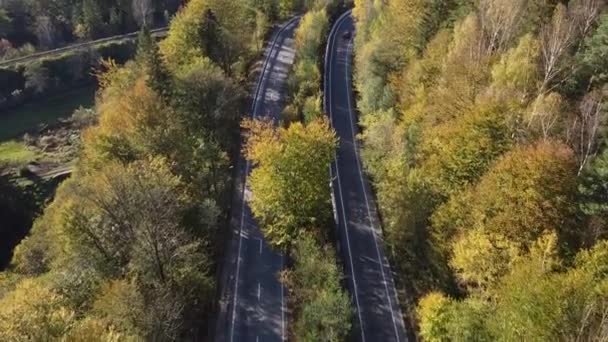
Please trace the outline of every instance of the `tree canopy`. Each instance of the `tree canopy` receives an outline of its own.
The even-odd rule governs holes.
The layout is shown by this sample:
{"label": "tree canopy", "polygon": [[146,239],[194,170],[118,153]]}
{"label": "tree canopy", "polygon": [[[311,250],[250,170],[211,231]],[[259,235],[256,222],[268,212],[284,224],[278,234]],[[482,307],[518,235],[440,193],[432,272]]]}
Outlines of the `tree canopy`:
{"label": "tree canopy", "polygon": [[[588,278],[578,283],[576,277],[586,278],[574,264],[576,254],[599,244],[606,235],[604,176],[606,115],[604,65],[606,2],[589,0],[554,1],[387,1],[357,0],[353,11],[357,32],[355,43],[355,86],[358,92],[364,165],[373,180],[391,258],[402,290],[407,315],[418,322],[420,335],[426,340],[562,340],[603,338],[600,321],[586,322],[578,337],[567,334],[577,319],[584,320],[590,307],[605,300],[602,296],[592,296],[600,280]],[[566,318],[557,308],[569,307],[574,316]],[[526,283],[526,272],[535,267],[538,272]],[[564,292],[577,300],[569,302]]]}
{"label": "tree canopy", "polygon": [[270,244],[278,248],[287,248],[305,231],[312,232],[325,227],[331,216],[329,203],[330,195],[328,167],[333,159],[337,142],[335,132],[330,128],[328,120],[319,118],[305,125],[297,122],[293,123],[287,128],[275,128],[271,121],[246,121],[243,126],[250,131],[244,150],[247,157],[252,161],[254,168],[250,178],[251,198],[250,203],[253,213],[259,221],[262,229]]}
{"label": "tree canopy", "polygon": [[[168,37],[159,48],[146,27],[140,32],[136,57],[122,66],[106,60],[98,77],[100,86],[96,101],[97,123],[84,129],[81,154],[71,178],[61,184],[53,200],[36,220],[30,233],[16,248],[10,267],[0,280],[0,299],[4,304],[0,310],[2,340],[169,340],[198,339],[204,336],[213,305],[216,286],[214,277],[221,248],[221,230],[226,224],[231,177],[230,162],[235,159],[239,120],[244,108],[245,92],[221,60],[208,48],[223,49],[222,44],[230,44],[225,36],[217,36],[218,40],[201,41],[198,29],[204,29],[204,22],[195,27],[189,26],[197,15],[211,9],[218,18],[227,18],[229,13],[251,15],[243,3],[204,2],[190,1],[172,22]],[[233,50],[236,59],[249,60],[249,47],[242,45]],[[97,2],[88,2],[88,11],[101,10]],[[242,42],[253,43],[253,36],[247,36]]]}

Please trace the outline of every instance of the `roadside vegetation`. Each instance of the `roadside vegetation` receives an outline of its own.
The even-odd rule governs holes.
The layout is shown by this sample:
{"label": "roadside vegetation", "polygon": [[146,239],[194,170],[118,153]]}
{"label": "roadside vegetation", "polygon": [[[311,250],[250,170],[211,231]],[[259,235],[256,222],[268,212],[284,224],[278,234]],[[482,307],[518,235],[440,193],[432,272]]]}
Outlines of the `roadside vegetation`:
{"label": "roadside vegetation", "polygon": [[296,53],[294,69],[289,80],[289,101],[279,125],[269,120],[245,120],[242,125],[248,132],[244,153],[254,166],[249,182],[252,194],[250,206],[267,240],[272,247],[285,253],[290,261],[280,280],[288,287],[290,314],[289,326],[291,338],[297,341],[344,341],[350,332],[353,311],[348,293],[342,286],[342,269],[333,247],[335,226],[332,216],[329,173],[329,165],[334,160],[337,138],[321,108],[321,73],[319,69],[324,53],[324,44],[331,14],[344,4],[340,1],[332,2],[319,1],[303,4],[309,8],[303,17],[295,35]]}
{"label": "roadside vegetation", "polygon": [[[167,38],[159,46],[145,29],[140,35],[135,59],[123,65],[110,61],[103,62],[104,72],[97,75],[101,87],[97,94],[93,120],[89,121],[89,112],[77,112],[75,118],[84,124],[79,157],[72,176],[60,185],[53,200],[35,221],[31,232],[17,247],[7,271],[0,273],[0,340],[61,340],[96,341],[125,340],[195,340],[207,335],[207,322],[214,310],[216,265],[221,253],[221,237],[225,228],[231,188],[230,166],[237,150],[235,143],[246,94],[239,83],[262,44],[266,30],[274,18],[264,8],[241,2],[192,0],[174,18]],[[8,208],[14,217],[21,215],[22,208],[15,204],[15,197],[5,195],[3,187],[0,208]],[[214,55],[211,51],[219,51],[230,44],[230,53]],[[257,31],[246,37],[239,33]]]}
{"label": "roadside vegetation", "polygon": [[396,270],[401,301],[412,324],[425,341],[606,340],[607,266],[606,136],[606,62],[608,18],[604,1],[592,0],[549,1],[458,0],[450,1],[384,1],[356,0],[354,12],[357,27],[355,68],[361,118],[364,163],[374,182],[392,262]]}
{"label": "roadside vegetation", "polygon": [[292,121],[299,121],[303,120],[307,122],[323,116],[322,103],[322,99],[320,87],[322,80],[319,57],[323,55],[322,49],[324,48],[329,26],[328,9],[322,7],[317,9],[312,9],[304,15],[301,21],[295,37],[296,53],[296,59],[293,71],[290,75],[288,82],[288,88],[289,104],[285,110],[285,120]]}

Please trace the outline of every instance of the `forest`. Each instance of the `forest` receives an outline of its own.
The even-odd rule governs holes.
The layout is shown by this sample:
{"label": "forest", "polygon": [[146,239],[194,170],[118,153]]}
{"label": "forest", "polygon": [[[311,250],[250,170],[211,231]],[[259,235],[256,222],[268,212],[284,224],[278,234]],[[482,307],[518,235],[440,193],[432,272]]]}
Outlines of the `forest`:
{"label": "forest", "polygon": [[[243,151],[256,165],[251,186],[256,197],[250,203],[272,247],[285,252],[291,260],[288,269],[279,275],[290,291],[289,306],[294,310],[289,334],[298,340],[343,340],[350,330],[350,298],[341,286],[342,272],[331,243],[331,211],[327,170],[337,140],[320,108],[320,69],[326,32],[340,2],[275,0],[189,0],[180,8],[173,1],[140,1],[152,7],[144,11],[137,1],[108,1],[107,6],[97,1],[71,1],[8,1],[0,12],[0,27],[13,46],[31,45],[43,50],[71,42],[140,29],[133,60],[104,59],[96,63],[95,77],[99,86],[94,109],[77,111],[75,118],[84,115],[78,161],[70,178],[62,182],[51,201],[38,213],[26,212],[16,201],[19,189],[2,178],[1,215],[10,216],[16,223],[6,229],[22,229],[33,219],[33,228],[15,249],[9,267],[0,274],[0,341],[74,341],[207,340],[216,310],[217,277],[228,232],[230,202],[233,189],[233,166]],[[279,128],[269,122],[245,120],[251,69],[260,57],[272,26],[297,13],[306,13],[296,35],[297,65],[317,71],[290,78],[289,107]],[[172,16],[167,37],[157,42],[148,29]],[[292,203],[299,198],[307,198],[294,206],[276,207],[276,203]],[[248,133],[244,146],[239,146],[241,129]],[[271,209],[283,214],[282,219],[266,215]]]}
{"label": "forest", "polygon": [[608,339],[608,246],[607,239],[608,177],[607,120],[608,13],[603,0],[442,0],[356,0],[353,12],[358,30],[355,40],[355,83],[358,93],[364,164],[374,183],[391,260],[397,275],[398,291],[408,322],[425,341],[600,341]]}
{"label": "forest", "polygon": [[[7,269],[0,273],[0,341],[74,341],[205,340],[217,309],[217,279],[228,233],[234,166],[241,153],[252,163],[250,207],[269,245],[288,256],[287,268],[278,276],[288,289],[289,338],[298,341],[340,341],[350,338],[354,311],[344,284],[343,266],[336,253],[328,173],[339,140],[322,110],[323,55],[329,27],[348,2],[316,0],[130,0],[0,0],[0,59],[127,32],[140,31],[132,58],[88,58],[95,61],[94,77],[99,86],[94,109],[76,112],[82,132],[74,173],[58,187],[53,199],[41,211],[26,205],[18,188],[0,176],[0,215],[13,217],[8,230],[32,231],[17,245]],[[356,24],[354,67],[363,162],[373,184],[399,298],[408,324],[423,341],[608,341],[608,106],[608,7],[604,0],[354,0],[353,14]],[[252,73],[274,25],[297,13],[303,14],[295,36],[295,63],[288,76],[286,107],[279,122],[246,119]],[[74,64],[82,75],[80,59],[69,56],[2,72],[33,93],[75,80]],[[159,41],[150,35],[150,28],[169,24],[167,37]],[[10,87],[0,93],[2,99],[20,95]],[[51,69],[64,77],[44,77]]]}
{"label": "forest", "polygon": [[[238,64],[250,63],[259,51],[270,23],[263,9],[250,9],[245,2],[192,0],[172,19],[168,37],[158,45],[144,26],[138,41],[136,57],[122,66],[108,59],[97,74],[100,89],[97,95],[94,124],[84,128],[80,156],[74,174],[60,185],[54,199],[34,222],[31,232],[17,247],[8,270],[0,274],[0,340],[12,341],[31,340],[105,341],[196,339],[207,335],[207,324],[215,301],[215,272],[221,253],[221,242],[231,184],[230,164],[238,151],[235,142],[246,97]],[[251,35],[229,34],[245,26]],[[219,22],[226,36],[219,34]]]}

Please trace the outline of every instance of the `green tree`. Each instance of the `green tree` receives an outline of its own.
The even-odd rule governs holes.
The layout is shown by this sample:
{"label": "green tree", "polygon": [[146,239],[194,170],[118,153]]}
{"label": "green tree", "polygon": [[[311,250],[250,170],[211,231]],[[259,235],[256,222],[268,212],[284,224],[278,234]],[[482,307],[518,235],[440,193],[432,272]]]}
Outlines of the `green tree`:
{"label": "green tree", "polygon": [[12,20],[9,15],[6,9],[2,8],[4,9],[0,9],[0,35],[1,37],[5,37],[9,34],[11,33],[12,26],[11,24]]}
{"label": "green tree", "polygon": [[355,56],[355,83],[360,93],[358,105],[363,115],[387,109],[394,105],[394,97],[391,89],[388,85],[388,78],[390,73],[403,65],[405,59],[411,55],[412,46],[407,44],[415,40],[415,31],[419,22],[418,17],[414,13],[419,12],[422,8],[411,8],[411,11],[402,11],[410,5],[415,4],[422,4],[417,0],[386,3],[379,1],[355,1],[354,15],[358,18],[357,25],[358,34],[355,38],[355,45],[357,49]]}
{"label": "green tree", "polygon": [[182,10],[178,12],[171,22],[167,38],[160,43],[160,51],[167,66],[174,72],[178,71],[182,67],[189,64],[198,63],[204,58],[202,30],[205,19],[205,14],[209,8],[206,0],[194,0],[189,2]]}
{"label": "green tree", "polygon": [[297,341],[343,341],[350,332],[352,311],[351,303],[347,293],[340,285],[341,274],[335,261],[335,253],[331,247],[320,245],[311,234],[302,234],[297,242],[293,242],[295,263],[292,270],[288,272],[286,277],[288,285],[292,294],[291,299],[295,308],[296,314],[294,331]]}
{"label": "green tree", "polygon": [[422,298],[419,303],[417,309],[417,316],[420,322],[420,335],[427,341],[490,341],[494,340],[486,326],[488,318],[492,313],[492,308],[484,300],[470,299],[463,301],[457,301],[447,297],[441,293],[433,292]]}
{"label": "green tree", "polygon": [[450,316],[451,300],[440,293],[434,292],[428,294],[420,300],[417,309],[417,317],[420,323],[420,334],[426,341],[441,341],[448,340],[450,336],[447,326],[448,323],[451,318]]}
{"label": "green tree", "polygon": [[75,34],[79,37],[85,39],[93,39],[97,38],[102,34],[103,26],[103,12],[97,1],[91,0],[83,0],[80,8],[81,14],[79,17],[79,21],[75,28]]}
{"label": "green tree", "polygon": [[201,32],[200,33],[202,41],[203,53],[210,58],[215,61],[221,61],[221,48],[222,50],[221,41],[221,33],[220,24],[216,15],[213,10],[207,9],[204,15],[204,19],[201,29],[200,27]]}
{"label": "green tree", "polygon": [[275,21],[278,17],[279,13],[278,12],[278,2],[274,0],[249,0],[249,3],[258,10],[262,12],[267,19],[271,21]]}
{"label": "green tree", "polygon": [[[80,200],[64,210],[64,233],[69,239],[70,244],[76,246],[75,255],[86,260],[108,276],[134,276],[142,289],[144,298],[155,298],[145,301],[146,323],[146,329],[139,328],[152,337],[165,336],[179,336],[183,329],[192,327],[203,318],[202,310],[211,300],[213,281],[209,274],[210,261],[203,242],[198,236],[211,236],[209,232],[194,230],[215,228],[215,220],[209,221],[203,216],[197,218],[192,227],[184,226],[190,208],[195,204],[178,177],[172,175],[164,160],[156,160],[135,162],[126,167],[115,163],[109,163],[98,171],[82,178],[70,195]],[[192,323],[186,325],[181,324],[185,320]],[[127,310],[125,314],[138,315]],[[115,321],[117,327],[122,326]]]}
{"label": "green tree", "polygon": [[136,59],[143,69],[148,78],[147,80],[148,86],[164,99],[168,98],[172,89],[171,78],[163,63],[162,59],[160,55],[157,43],[151,35],[147,26],[144,26],[141,30],[138,37],[138,43],[136,55]]}
{"label": "green tree", "polygon": [[223,73],[221,69],[214,65],[209,64],[193,66],[175,81],[175,92],[173,98],[174,107],[178,108],[178,115],[189,124],[185,128],[189,130],[191,134],[199,136],[203,133],[213,136],[226,149],[231,145],[238,129],[238,121],[244,104],[245,94],[241,87]]}
{"label": "green tree", "polygon": [[237,66],[248,60],[250,52],[254,49],[253,39],[255,35],[242,34],[243,29],[253,33],[256,27],[256,12],[243,1],[203,0],[192,0],[175,16],[171,23],[168,36],[160,45],[161,52],[167,65],[174,73],[178,73],[181,68],[188,65],[204,63],[204,58],[209,58],[222,67],[226,73],[233,74]]}
{"label": "green tree", "polygon": [[105,284],[101,289],[93,305],[92,312],[94,317],[102,320],[105,324],[113,326],[116,330],[125,333],[129,335],[140,336],[147,330],[146,324],[149,324],[146,319],[146,312],[145,301],[143,295],[133,281],[123,280],[114,280]]}
{"label": "green tree", "polygon": [[306,13],[301,20],[295,35],[295,42],[297,58],[316,61],[320,53],[320,49],[323,38],[326,34],[328,29],[328,19],[325,11],[323,8],[319,10],[311,11]]}
{"label": "green tree", "polygon": [[587,215],[600,220],[590,227],[595,229],[591,232],[591,242],[598,238],[605,238],[607,231],[606,221],[608,218],[608,149],[604,148],[598,156],[596,156],[583,172],[580,177],[578,189],[581,196],[580,205],[583,212]]}
{"label": "green tree", "polygon": [[422,132],[423,139],[420,148],[422,156],[420,166],[426,182],[431,190],[440,201],[453,193],[474,182],[482,176],[494,160],[507,150],[511,144],[510,134],[511,130],[510,119],[505,109],[499,106],[485,106],[481,105],[459,118],[442,124]]}
{"label": "green tree", "polygon": [[404,110],[403,119],[409,122],[413,120],[410,108],[415,107],[416,103],[421,102],[437,84],[439,78],[442,74],[443,66],[452,38],[452,31],[445,29],[437,33],[428,43],[421,58],[412,60],[391,79],[392,86],[395,90],[398,99]]}
{"label": "green tree", "polygon": [[119,331],[113,326],[109,326],[107,322],[103,320],[87,317],[77,322],[65,337],[65,340],[71,342],[82,342],[98,340],[113,342],[123,341],[134,342],[141,340],[142,336],[128,335]]}
{"label": "green tree", "polygon": [[602,318],[606,315],[605,303],[608,298],[605,279],[594,279],[592,275],[579,269],[573,269],[563,273],[546,274],[541,272],[528,264],[522,264],[513,273],[504,279],[496,295],[498,299],[496,313],[492,320],[490,326],[499,341],[520,340],[540,341],[555,340],[601,340],[608,337]]}
{"label": "green tree", "polygon": [[319,59],[321,55],[322,43],[327,32],[329,24],[326,12],[326,8],[320,7],[307,12],[303,17],[295,34],[296,56],[296,62],[293,68],[294,72],[290,76],[288,82],[289,94],[291,98],[291,103],[285,111],[287,122],[303,119],[308,122],[323,115],[321,105],[321,96],[319,86],[321,79],[321,73],[318,66],[320,63]]}
{"label": "green tree", "polygon": [[245,148],[245,154],[255,167],[250,178],[250,187],[253,195],[250,201],[253,214],[259,219],[263,231],[271,245],[277,248],[287,249],[296,241],[302,232],[323,227],[331,218],[330,193],[328,167],[334,157],[334,153],[337,143],[335,133],[330,127],[327,119],[316,119],[305,126],[300,123],[292,123],[289,128],[275,129],[270,121],[247,121],[242,125],[250,131]]}
{"label": "green tree", "polygon": [[608,337],[605,327],[606,303],[608,297],[605,265],[607,253],[606,242],[602,241],[590,250],[580,252],[573,267],[559,271],[544,267],[544,254],[533,253],[515,263],[511,272],[500,279],[495,287],[484,296],[472,295],[462,300],[455,300],[438,293],[430,293],[420,301],[417,312],[422,337],[429,341],[503,341],[524,340],[528,341],[579,340],[602,340]]}
{"label": "green tree", "polygon": [[286,18],[301,10],[302,4],[302,0],[279,0],[279,13],[280,17],[285,18]]}
{"label": "green tree", "polygon": [[608,75],[606,72],[608,65],[604,57],[608,52],[608,15],[603,15],[598,21],[599,23],[597,28],[590,36],[586,37],[581,48],[575,56],[576,64],[575,63],[576,71],[569,85],[572,91],[579,94],[589,90],[591,88],[598,88],[605,84],[608,79]]}
{"label": "green tree", "polygon": [[537,65],[540,52],[540,48],[539,43],[532,35],[528,34],[521,38],[518,45],[505,53],[502,57],[499,63],[492,68],[492,72],[493,86],[497,96],[509,95],[515,97],[515,100],[524,101],[531,93],[537,89],[538,77],[538,69]]}

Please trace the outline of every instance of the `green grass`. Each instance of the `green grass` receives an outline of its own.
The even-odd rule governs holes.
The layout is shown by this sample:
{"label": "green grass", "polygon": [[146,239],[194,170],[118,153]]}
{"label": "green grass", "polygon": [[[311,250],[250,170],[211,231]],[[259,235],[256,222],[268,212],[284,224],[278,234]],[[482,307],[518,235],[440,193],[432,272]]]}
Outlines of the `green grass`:
{"label": "green grass", "polygon": [[22,143],[17,141],[11,140],[13,141],[0,142],[0,163],[13,164],[11,165],[19,164],[23,164],[28,163],[34,160],[39,156],[36,152],[29,149]]}
{"label": "green grass", "polygon": [[71,116],[74,110],[81,106],[86,107],[91,107],[94,103],[95,88],[89,86],[65,93],[59,96],[50,97],[46,99],[24,105],[0,114],[0,143],[14,139],[19,137],[26,132],[35,130],[45,124],[52,124],[63,118],[67,118]]}

